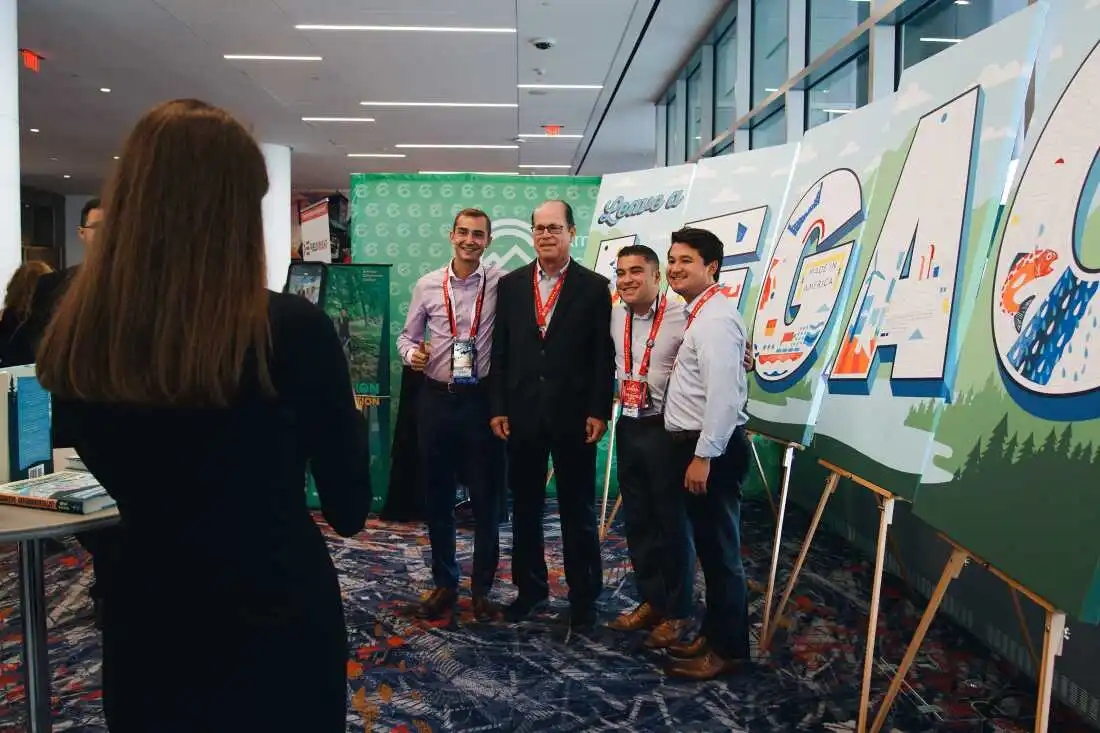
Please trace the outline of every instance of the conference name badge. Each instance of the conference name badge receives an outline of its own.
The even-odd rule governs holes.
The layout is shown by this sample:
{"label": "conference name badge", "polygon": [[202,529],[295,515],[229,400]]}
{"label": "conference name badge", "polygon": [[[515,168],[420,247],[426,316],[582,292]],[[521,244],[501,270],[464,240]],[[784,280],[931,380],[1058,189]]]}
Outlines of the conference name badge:
{"label": "conference name badge", "polygon": [[476,346],[473,339],[455,339],[453,342],[451,360],[453,383],[466,385],[477,384],[478,380],[476,368]]}
{"label": "conference name badge", "polygon": [[641,411],[648,406],[648,383],[640,380],[623,380],[621,384],[620,401],[622,408],[622,416],[636,418],[640,417]]}

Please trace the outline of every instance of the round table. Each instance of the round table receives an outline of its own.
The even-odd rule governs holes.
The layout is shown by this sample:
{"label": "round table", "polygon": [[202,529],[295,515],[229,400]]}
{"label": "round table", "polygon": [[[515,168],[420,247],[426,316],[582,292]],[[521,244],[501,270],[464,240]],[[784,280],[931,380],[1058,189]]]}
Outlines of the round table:
{"label": "round table", "polygon": [[90,514],[79,515],[43,510],[0,505],[0,544],[16,543],[18,547],[23,639],[23,656],[29,733],[47,733],[52,730],[51,713],[51,681],[48,657],[47,617],[44,575],[42,541],[105,528],[120,522],[117,509],[113,508]]}

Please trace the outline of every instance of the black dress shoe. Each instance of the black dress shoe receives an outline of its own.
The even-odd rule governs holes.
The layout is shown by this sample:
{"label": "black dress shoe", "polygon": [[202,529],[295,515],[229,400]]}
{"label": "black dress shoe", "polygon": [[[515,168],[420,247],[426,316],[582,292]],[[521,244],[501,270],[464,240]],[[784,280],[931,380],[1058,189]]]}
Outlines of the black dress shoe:
{"label": "black dress shoe", "polygon": [[503,617],[506,622],[515,623],[528,620],[537,614],[545,610],[548,606],[548,602],[546,598],[534,600],[519,597],[503,610]]}

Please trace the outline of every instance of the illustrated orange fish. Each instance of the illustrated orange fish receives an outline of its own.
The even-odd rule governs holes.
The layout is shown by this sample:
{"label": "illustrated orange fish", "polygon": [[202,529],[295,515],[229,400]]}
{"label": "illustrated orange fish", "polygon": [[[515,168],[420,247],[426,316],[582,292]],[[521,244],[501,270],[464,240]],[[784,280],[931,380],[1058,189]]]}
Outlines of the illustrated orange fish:
{"label": "illustrated orange fish", "polygon": [[1034,296],[1030,296],[1021,301],[1017,299],[1018,292],[1033,282],[1052,273],[1054,269],[1053,264],[1058,258],[1058,254],[1051,249],[1042,249],[1034,252],[1017,254],[1001,287],[1000,306],[1005,313],[1014,316],[1014,324],[1017,332],[1021,332],[1027,312],[1034,300]]}

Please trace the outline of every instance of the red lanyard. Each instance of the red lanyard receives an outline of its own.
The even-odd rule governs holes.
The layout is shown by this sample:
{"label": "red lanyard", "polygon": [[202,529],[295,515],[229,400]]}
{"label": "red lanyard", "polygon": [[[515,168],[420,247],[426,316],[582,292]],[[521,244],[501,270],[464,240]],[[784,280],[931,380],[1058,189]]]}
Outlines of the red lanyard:
{"label": "red lanyard", "polygon": [[[456,316],[452,302],[449,283],[450,275],[450,265],[443,270],[443,283],[442,287],[444,304],[447,311],[452,338],[459,338]],[[481,271],[481,284],[475,305],[470,330],[469,338],[474,339],[477,335],[481,319],[482,308],[486,289],[487,272]]]}
{"label": "red lanyard", "polygon": [[560,271],[558,280],[551,290],[544,305],[539,286],[539,269],[536,264],[534,271],[533,287],[537,324],[541,334],[545,337],[548,316],[553,309],[560,294],[566,275],[566,269]]}
{"label": "red lanyard", "polygon": [[696,317],[704,305],[720,290],[720,286],[716,284],[706,291],[695,304],[688,316],[685,331],[689,328]]}
{"label": "red lanyard", "polygon": [[[650,330],[645,349],[638,373],[638,378],[643,379],[647,376],[652,352],[664,315],[668,296],[660,299]],[[625,322],[624,333],[624,369],[627,379],[632,379],[633,345],[632,339],[633,333],[633,322],[634,314],[632,309]]]}

